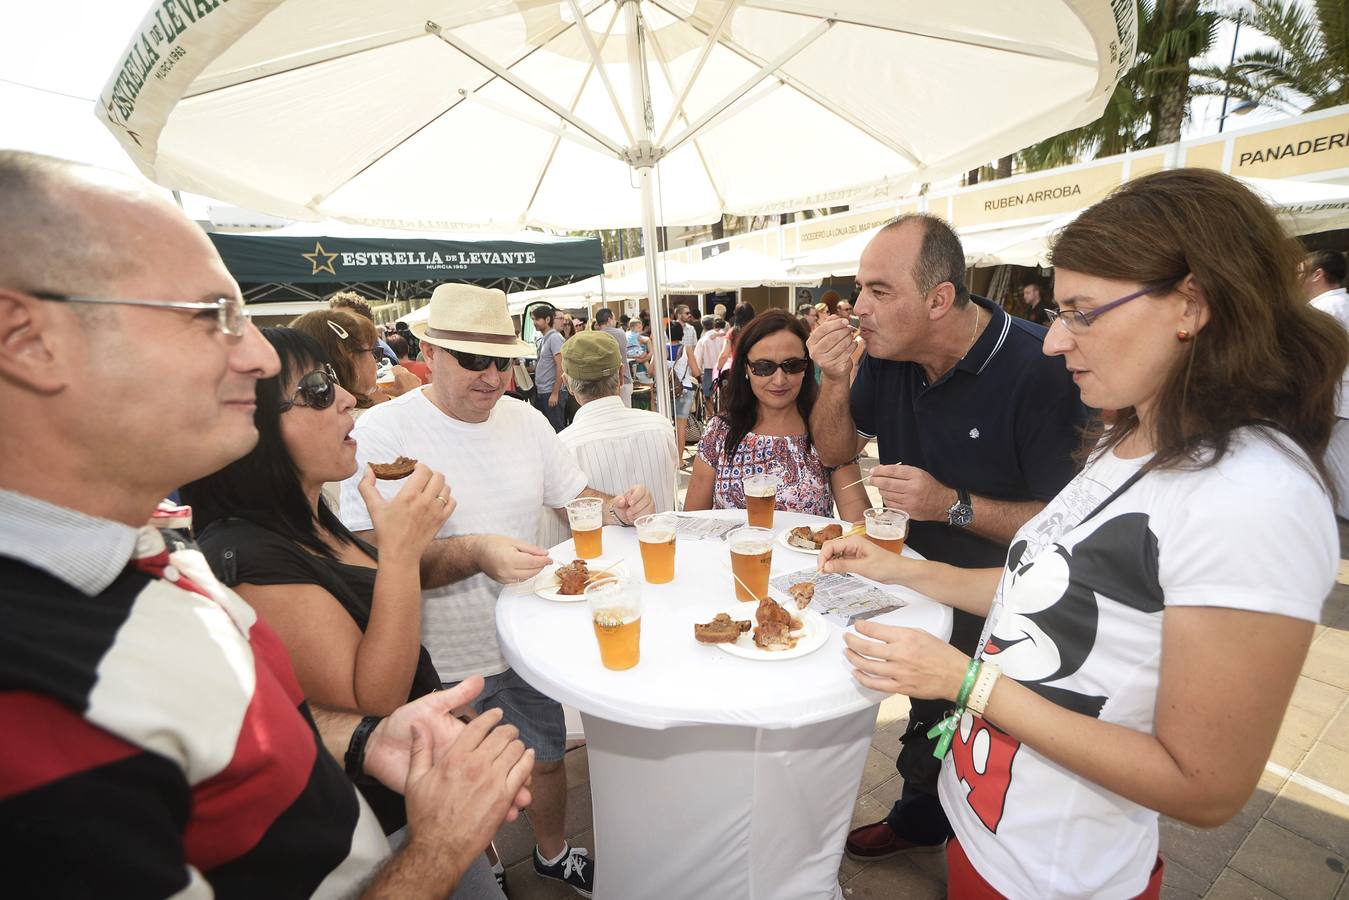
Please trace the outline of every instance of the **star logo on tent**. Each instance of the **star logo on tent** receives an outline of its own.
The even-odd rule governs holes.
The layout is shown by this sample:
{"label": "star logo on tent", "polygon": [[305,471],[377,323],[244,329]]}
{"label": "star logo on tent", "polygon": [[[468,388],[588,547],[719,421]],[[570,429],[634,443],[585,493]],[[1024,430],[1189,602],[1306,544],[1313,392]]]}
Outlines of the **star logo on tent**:
{"label": "star logo on tent", "polygon": [[[317,240],[314,252],[300,254],[312,263],[312,276],[324,271],[336,275],[333,265],[333,260],[337,258],[339,254],[326,252]],[[320,262],[318,257],[324,257],[324,261]]]}

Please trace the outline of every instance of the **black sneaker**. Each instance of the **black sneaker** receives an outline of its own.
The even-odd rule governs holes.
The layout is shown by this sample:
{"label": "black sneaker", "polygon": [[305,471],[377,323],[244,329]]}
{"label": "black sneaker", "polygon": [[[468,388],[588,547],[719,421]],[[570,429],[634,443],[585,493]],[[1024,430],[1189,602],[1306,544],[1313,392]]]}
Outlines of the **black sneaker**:
{"label": "black sneaker", "polygon": [[593,862],[588,859],[588,851],[583,848],[574,848],[568,845],[562,859],[551,865],[545,863],[536,846],[533,856],[534,867],[537,875],[562,881],[579,894],[586,897],[592,896],[593,886]]}

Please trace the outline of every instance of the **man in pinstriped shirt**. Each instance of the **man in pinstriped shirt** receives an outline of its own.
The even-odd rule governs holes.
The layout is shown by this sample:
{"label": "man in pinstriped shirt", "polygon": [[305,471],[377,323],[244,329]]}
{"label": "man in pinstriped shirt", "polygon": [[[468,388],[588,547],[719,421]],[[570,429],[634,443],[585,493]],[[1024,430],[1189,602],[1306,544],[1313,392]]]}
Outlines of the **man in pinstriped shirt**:
{"label": "man in pinstriped shirt", "polygon": [[[558,434],[595,490],[618,493],[637,483],[647,486],[658,512],[674,509],[677,458],[673,425],[661,414],[625,407],[619,395],[619,376],[624,361],[615,344],[602,332],[582,332],[565,343],[561,356],[564,376],[571,392],[581,404],[572,424]],[[564,511],[546,511],[541,520],[538,544],[547,548],[568,539],[570,534]]]}

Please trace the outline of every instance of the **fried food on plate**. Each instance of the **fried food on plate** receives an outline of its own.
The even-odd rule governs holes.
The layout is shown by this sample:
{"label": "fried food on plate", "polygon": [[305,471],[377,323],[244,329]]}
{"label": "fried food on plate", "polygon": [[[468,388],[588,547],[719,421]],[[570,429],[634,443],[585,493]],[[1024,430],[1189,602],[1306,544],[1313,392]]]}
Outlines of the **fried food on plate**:
{"label": "fried food on plate", "polygon": [[695,623],[694,628],[695,639],[700,642],[709,644],[734,642],[743,633],[747,632],[752,624],[747,620],[735,620],[726,613],[718,613],[711,622],[704,624]]}

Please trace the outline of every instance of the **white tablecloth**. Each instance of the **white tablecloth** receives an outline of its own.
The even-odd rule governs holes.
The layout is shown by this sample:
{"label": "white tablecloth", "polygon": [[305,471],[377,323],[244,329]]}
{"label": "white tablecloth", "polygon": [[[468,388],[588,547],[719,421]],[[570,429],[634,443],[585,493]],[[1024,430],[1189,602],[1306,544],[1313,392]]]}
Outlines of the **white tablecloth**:
{"label": "white tablecloth", "polygon": [[[826,644],[809,655],[789,660],[752,661],[695,642],[692,628],[735,602],[728,550],[724,542],[683,540],[677,542],[675,582],[644,586],[639,665],[623,672],[603,669],[585,602],[559,603],[505,589],[497,608],[498,633],[506,660],[530,685],[581,711],[588,741],[596,842],[596,895],[600,900],[836,897],[838,865],[881,695],[858,686],[843,655],[842,629],[832,624]],[[905,598],[909,604],[876,620],[918,627],[948,639],[952,622],[949,609],[904,588],[885,588]],[[640,580],[642,567],[634,529],[604,528],[604,559],[623,559],[629,572]],[[815,566],[815,557],[774,545],[772,575]],[[823,522],[814,517],[777,511],[774,530]],[[573,559],[569,541],[554,549],[556,561]],[[744,511],[715,511],[704,514],[744,520]]]}

